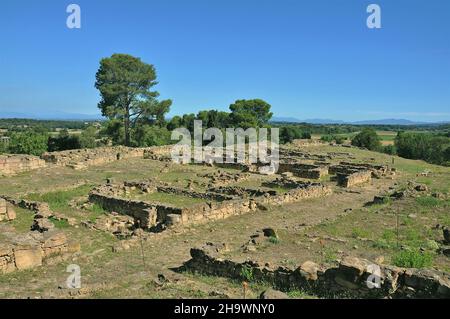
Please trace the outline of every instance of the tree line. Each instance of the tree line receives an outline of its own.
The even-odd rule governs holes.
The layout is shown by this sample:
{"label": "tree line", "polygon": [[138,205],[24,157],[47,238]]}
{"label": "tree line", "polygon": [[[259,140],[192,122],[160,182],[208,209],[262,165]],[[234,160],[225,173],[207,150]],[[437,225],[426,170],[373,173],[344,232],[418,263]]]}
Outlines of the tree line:
{"label": "tree line", "polygon": [[393,155],[397,155],[404,158],[411,159],[418,159],[426,161],[430,163],[439,165],[450,166],[450,131],[444,131],[436,133],[426,132],[411,132],[399,131],[394,141],[394,145],[382,146],[380,138],[374,129],[370,128],[365,128],[351,140],[351,144],[355,146],[366,148],[370,150],[382,152]]}
{"label": "tree line", "polygon": [[[407,132],[398,132],[394,145],[382,146],[381,141],[375,130],[377,127],[387,130],[397,128],[397,126],[370,126],[362,128],[358,125],[337,124],[331,125],[315,125],[303,123],[272,123],[271,105],[262,99],[243,99],[237,100],[229,106],[229,112],[212,109],[172,117],[171,119],[165,118],[172,104],[171,99],[159,100],[160,93],[152,89],[158,83],[155,67],[127,54],[115,54],[101,60],[96,76],[95,87],[99,90],[101,98],[98,107],[107,120],[101,122],[100,127],[95,127],[89,123],[69,121],[43,121],[14,119],[10,120],[0,120],[0,127],[5,126],[8,131],[9,143],[0,143],[0,152],[40,155],[46,151],[57,151],[81,148],[90,148],[105,145],[124,145],[134,147],[144,147],[170,144],[176,142],[171,140],[171,131],[182,126],[193,132],[195,120],[201,120],[204,129],[213,127],[223,129],[230,127],[250,128],[275,127],[280,128],[280,143],[288,143],[295,139],[310,139],[312,134],[322,134],[322,140],[342,144],[346,140],[338,134],[359,132],[351,141],[352,145],[413,159],[422,159],[434,164],[449,165],[450,160],[449,137],[450,126],[429,126],[430,133]],[[47,132],[56,130],[55,125],[65,128],[54,137]],[[78,128],[82,130],[79,135],[69,134],[68,128]],[[408,130],[418,130],[426,126],[409,127]]]}

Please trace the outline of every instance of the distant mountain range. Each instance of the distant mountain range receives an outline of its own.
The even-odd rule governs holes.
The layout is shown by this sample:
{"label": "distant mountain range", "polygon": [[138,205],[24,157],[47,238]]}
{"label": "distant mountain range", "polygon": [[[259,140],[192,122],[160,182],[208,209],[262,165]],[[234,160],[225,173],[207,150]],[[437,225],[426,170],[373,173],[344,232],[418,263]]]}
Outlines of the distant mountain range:
{"label": "distant mountain range", "polygon": [[[403,119],[383,119],[375,120],[353,121],[349,121],[315,118],[317,119],[308,119],[302,120],[292,117],[273,117],[271,122],[300,123],[317,124],[340,124],[363,125],[418,125],[441,124],[450,123],[450,121],[434,122],[428,122],[414,121]],[[4,112],[0,111],[0,118],[5,119],[16,118],[25,119],[48,120],[52,120],[93,121],[105,119],[99,114],[87,114],[49,111],[37,114],[37,113]]]}
{"label": "distant mountain range", "polygon": [[377,120],[351,121],[347,121],[327,119],[308,119],[302,120],[291,117],[275,117],[270,121],[275,122],[303,123],[314,124],[340,124],[363,125],[418,125],[441,124],[450,123],[445,121],[439,122],[430,122],[414,121],[403,119],[383,119]]}
{"label": "distant mountain range", "polygon": [[82,114],[78,113],[58,112],[45,112],[37,114],[31,113],[7,112],[0,112],[0,118],[6,119],[15,118],[25,119],[48,120],[64,120],[79,121],[86,120],[90,121],[99,120],[103,119],[100,114]]}

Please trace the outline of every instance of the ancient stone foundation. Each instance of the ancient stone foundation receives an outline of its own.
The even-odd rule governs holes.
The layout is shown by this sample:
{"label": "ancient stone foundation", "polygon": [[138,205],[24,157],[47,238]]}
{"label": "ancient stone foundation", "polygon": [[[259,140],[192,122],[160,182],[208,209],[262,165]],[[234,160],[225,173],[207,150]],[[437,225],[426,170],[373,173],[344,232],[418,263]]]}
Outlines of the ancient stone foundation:
{"label": "ancient stone foundation", "polygon": [[67,166],[76,169],[80,169],[95,165],[100,165],[123,159],[141,157],[142,159],[144,152],[144,148],[133,148],[121,146],[116,147],[104,147],[89,149],[84,149],[70,150],[58,152],[51,152],[45,153],[40,157],[45,160],[45,162],[54,164],[60,166]]}
{"label": "ancient stone foundation", "polygon": [[62,257],[66,254],[73,253],[79,249],[77,245],[68,241],[66,235],[62,232],[56,230],[43,233],[35,232],[31,232],[25,235],[15,235],[8,238],[6,242],[0,243],[0,274],[9,273],[18,270],[23,270],[38,267],[49,260],[58,256]]}
{"label": "ancient stone foundation", "polygon": [[12,175],[31,170],[45,167],[46,165],[45,161],[36,156],[28,155],[0,155],[0,175],[4,175],[7,176]]}
{"label": "ancient stone foundation", "polygon": [[16,214],[12,205],[2,198],[0,198],[0,222],[3,221],[8,221],[13,220],[16,218]]}
{"label": "ancient stone foundation", "polygon": [[314,179],[319,179],[324,176],[328,175],[328,167],[324,166],[314,165],[310,164],[294,163],[280,163],[278,171],[279,175],[286,172],[291,172],[295,176],[303,178]]}
{"label": "ancient stone foundation", "polygon": [[[200,248],[191,249],[191,259],[185,263],[182,269],[207,275],[211,275],[243,280],[249,280],[243,277],[242,273],[251,274],[252,281],[269,283],[275,288],[285,291],[294,290],[301,290],[310,294],[325,298],[450,298],[450,279],[449,274],[430,270],[407,269],[384,265],[377,265],[367,260],[353,257],[346,257],[342,259],[337,267],[324,267],[310,261],[305,262],[297,268],[280,267],[274,268],[252,261],[247,261],[242,263],[222,258],[220,245],[208,244]],[[370,289],[368,286],[367,281],[373,282]],[[378,267],[379,273],[372,270]],[[377,279],[372,276],[375,272]]]}
{"label": "ancient stone foundation", "polygon": [[[222,219],[255,211],[263,205],[278,205],[295,202],[310,198],[315,198],[328,195],[332,192],[330,188],[319,183],[298,183],[296,188],[282,194],[278,194],[274,191],[268,191],[231,187],[223,187],[213,188],[206,192],[199,192],[187,189],[183,189],[162,185],[155,185],[151,182],[145,181],[141,182],[126,182],[122,184],[114,185],[109,184],[98,187],[92,190],[89,195],[90,202],[98,204],[104,209],[111,212],[116,212],[133,217],[139,227],[152,231],[157,231],[173,226],[194,224]],[[204,203],[194,204],[188,207],[176,207],[155,202],[128,199],[124,197],[134,189],[138,189],[144,193],[159,192],[194,198],[205,199]]]}
{"label": "ancient stone foundation", "polygon": [[329,174],[351,174],[360,171],[371,171],[372,177],[376,178],[380,178],[384,176],[388,176],[395,175],[395,169],[391,168],[386,165],[379,165],[364,163],[359,163],[341,162],[337,165],[333,165],[329,167]]}
{"label": "ancient stone foundation", "polygon": [[370,182],[372,178],[372,172],[367,170],[368,171],[359,171],[349,174],[341,174],[339,173],[335,176],[337,176],[337,182],[339,186],[346,187],[346,188],[354,186],[360,184]]}

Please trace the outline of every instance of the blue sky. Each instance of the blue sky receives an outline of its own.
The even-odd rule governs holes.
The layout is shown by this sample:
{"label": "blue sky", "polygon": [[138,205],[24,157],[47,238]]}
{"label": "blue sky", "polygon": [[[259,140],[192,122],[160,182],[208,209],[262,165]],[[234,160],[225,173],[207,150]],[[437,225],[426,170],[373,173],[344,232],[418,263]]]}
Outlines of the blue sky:
{"label": "blue sky", "polygon": [[[163,98],[174,99],[171,115],[213,108],[224,110],[236,99],[262,98],[271,104],[276,116],[296,117],[301,119],[320,118],[350,120],[394,118],[428,121],[450,120],[450,0],[411,1],[343,0],[138,0],[119,1],[113,0],[52,0],[40,1],[2,0],[0,6],[0,111],[30,113],[66,112],[92,114],[98,113],[99,94],[94,87],[95,75],[100,59],[115,53],[128,53],[156,66],[159,83],[156,88]],[[382,11],[382,29],[368,29],[366,25],[366,7],[372,3],[380,4]],[[71,2],[81,6],[82,29],[74,30],[66,28],[66,8]]]}

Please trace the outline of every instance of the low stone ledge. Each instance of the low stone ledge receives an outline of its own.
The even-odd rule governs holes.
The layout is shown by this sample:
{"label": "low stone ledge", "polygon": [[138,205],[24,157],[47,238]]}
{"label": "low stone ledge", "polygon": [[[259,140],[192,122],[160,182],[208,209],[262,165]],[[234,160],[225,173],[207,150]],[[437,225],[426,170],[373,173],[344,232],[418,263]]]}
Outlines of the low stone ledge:
{"label": "low stone ledge", "polygon": [[[283,267],[273,268],[251,261],[239,262],[223,259],[219,249],[214,244],[210,243],[202,247],[190,249],[191,259],[185,263],[181,269],[211,275],[243,280],[242,273],[243,269],[252,274],[252,279],[256,281],[263,281],[271,284],[274,288],[284,291],[299,289],[317,296],[327,298],[339,298],[344,296],[354,298],[450,298],[450,274],[429,270],[409,269],[376,264],[364,259],[353,257],[346,257],[340,261],[338,267],[322,267],[309,260],[296,269]],[[374,273],[379,279],[379,288],[369,288],[368,281],[375,282],[371,280]],[[373,270],[379,268],[379,273]]]}

